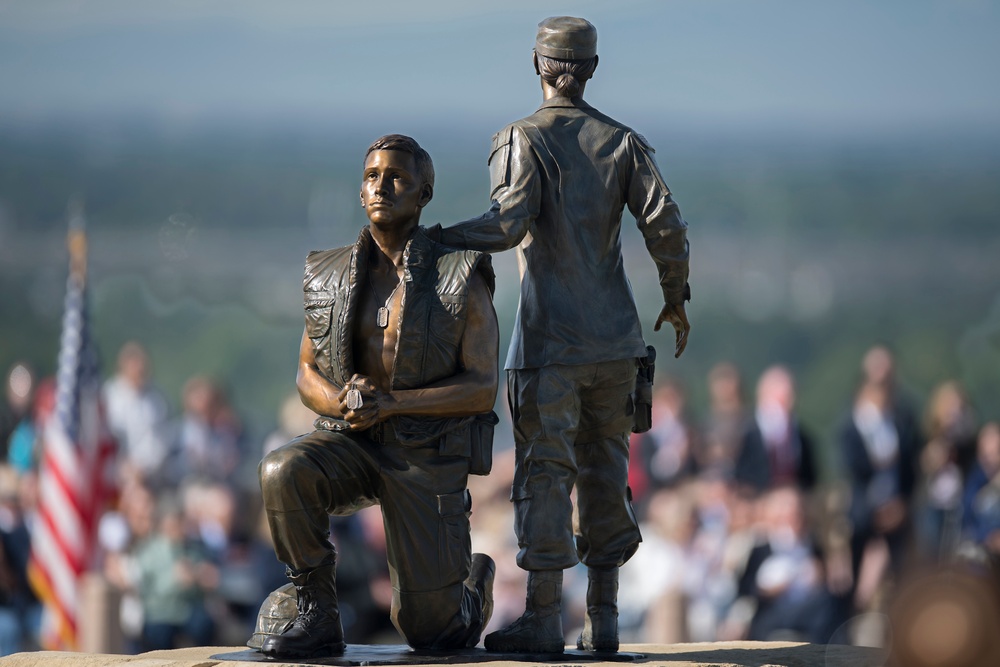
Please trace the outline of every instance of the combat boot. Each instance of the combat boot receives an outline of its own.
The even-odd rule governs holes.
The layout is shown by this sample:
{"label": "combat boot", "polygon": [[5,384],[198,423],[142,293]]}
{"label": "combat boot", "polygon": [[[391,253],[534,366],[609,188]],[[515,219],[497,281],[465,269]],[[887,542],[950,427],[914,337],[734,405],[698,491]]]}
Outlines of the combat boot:
{"label": "combat boot", "polygon": [[342,654],[346,648],[339,610],[335,581],[335,565],[331,563],[289,577],[295,586],[297,597],[297,615],[280,634],[273,635],[264,640],[260,650],[266,656],[273,658],[298,657],[316,657]]}
{"label": "combat boot", "polygon": [[617,604],[619,567],[604,569],[588,568],[587,609],[584,628],[577,641],[577,648],[581,650],[603,652],[617,652],[619,647],[618,626],[618,611]]}
{"label": "combat boot", "polygon": [[492,558],[485,554],[475,553],[472,557],[470,572],[465,584],[479,593],[481,601],[481,623],[467,643],[467,647],[471,648],[478,645],[481,635],[491,619],[494,607],[493,598],[493,587],[495,576],[495,564]]}
{"label": "combat boot", "polygon": [[484,643],[487,650],[495,652],[538,653],[563,653],[565,646],[561,616],[562,570],[549,570],[547,571],[530,571],[528,575],[526,609],[523,615],[505,628],[487,635]]}

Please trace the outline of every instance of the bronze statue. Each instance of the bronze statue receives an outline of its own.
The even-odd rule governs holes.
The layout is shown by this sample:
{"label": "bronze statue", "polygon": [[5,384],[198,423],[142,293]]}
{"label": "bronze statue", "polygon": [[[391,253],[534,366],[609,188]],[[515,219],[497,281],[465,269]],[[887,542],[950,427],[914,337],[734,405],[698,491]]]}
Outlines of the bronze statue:
{"label": "bronze statue", "polygon": [[[587,565],[589,580],[585,628],[577,644],[581,650],[614,651],[618,650],[617,605],[618,569],[635,551],[641,538],[630,506],[627,487],[628,433],[633,427],[637,365],[647,354],[633,297],[623,267],[620,240],[621,215],[625,206],[636,219],[657,269],[665,303],[653,330],[668,322],[676,331],[675,357],[684,351],[689,331],[684,302],[689,299],[687,227],[654,161],[651,148],[642,136],[593,108],[583,100],[584,90],[598,63],[595,26],[580,18],[554,17],[539,23],[533,65],[542,82],[543,104],[533,115],[508,125],[494,136],[489,160],[493,205],[484,216],[439,231],[444,245],[494,252],[517,247],[522,274],[519,309],[507,360],[509,398],[515,423],[516,467],[511,497],[515,507],[515,528],[520,548],[517,564],[528,572],[526,611],[515,623],[485,638],[486,649],[505,652],[563,652],[564,639],[560,615],[562,571],[581,561]],[[574,538],[570,494],[576,486],[580,531]]]}
{"label": "bronze statue", "polygon": [[491,412],[497,392],[498,331],[492,300],[494,279],[489,256],[476,251],[447,248],[428,238],[418,226],[421,210],[432,199],[434,174],[430,156],[410,137],[390,134],[375,141],[366,153],[360,198],[370,220],[355,244],[308,255],[304,281],[305,330],[301,342],[297,384],[302,401],[319,415],[314,430],[266,456],[258,468],[264,504],[277,555],[295,586],[297,615],[283,630],[262,640],[261,652],[270,657],[308,657],[343,653],[345,646],[335,587],[335,551],[329,539],[329,514],[349,514],[368,505],[381,504],[393,592],[391,619],[409,645],[418,648],[449,649],[475,646],[492,612],[493,561],[486,555],[470,553],[468,473],[485,474],[496,416]]}

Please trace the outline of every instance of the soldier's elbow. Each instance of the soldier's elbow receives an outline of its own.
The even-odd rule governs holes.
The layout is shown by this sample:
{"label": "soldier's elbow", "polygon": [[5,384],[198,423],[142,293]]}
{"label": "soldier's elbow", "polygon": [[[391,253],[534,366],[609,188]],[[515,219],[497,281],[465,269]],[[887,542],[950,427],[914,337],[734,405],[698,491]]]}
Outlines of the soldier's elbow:
{"label": "soldier's elbow", "polygon": [[484,383],[480,392],[477,392],[477,413],[482,413],[491,411],[495,403],[498,390],[498,379],[495,373]]}

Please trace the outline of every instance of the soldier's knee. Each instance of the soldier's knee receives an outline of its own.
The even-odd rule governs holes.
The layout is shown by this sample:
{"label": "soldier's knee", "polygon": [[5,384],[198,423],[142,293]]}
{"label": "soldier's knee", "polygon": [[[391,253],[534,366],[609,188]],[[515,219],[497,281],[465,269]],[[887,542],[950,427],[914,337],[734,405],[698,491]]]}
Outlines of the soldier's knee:
{"label": "soldier's knee", "polygon": [[258,467],[258,474],[262,493],[266,496],[273,492],[287,489],[308,482],[310,476],[315,470],[315,466],[310,465],[308,458],[301,452],[292,447],[282,447],[267,454],[262,460]]}
{"label": "soldier's knee", "polygon": [[446,590],[413,594],[402,594],[400,604],[394,615],[395,624],[409,646],[420,649],[431,648],[455,648],[449,641],[455,633],[456,626],[463,626],[462,619],[456,618],[461,612],[461,597],[456,598],[455,590],[449,589],[459,587],[451,587]]}
{"label": "soldier's knee", "polygon": [[441,648],[439,644],[439,640],[447,625],[435,615],[440,613],[436,610],[430,611],[425,610],[423,615],[402,614],[398,619],[398,628],[408,645],[414,648],[421,649]]}

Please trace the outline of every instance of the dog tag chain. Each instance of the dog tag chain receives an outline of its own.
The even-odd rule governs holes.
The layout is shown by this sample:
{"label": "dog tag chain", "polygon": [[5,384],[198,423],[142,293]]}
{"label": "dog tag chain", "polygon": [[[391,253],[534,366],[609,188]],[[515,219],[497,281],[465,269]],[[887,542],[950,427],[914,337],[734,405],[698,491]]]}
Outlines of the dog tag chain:
{"label": "dog tag chain", "polygon": [[[378,327],[383,329],[387,327],[389,322],[389,316],[390,312],[388,306],[402,282],[401,279],[393,289],[389,296],[384,302],[382,306],[377,309],[376,323]],[[374,287],[374,283],[370,270],[369,273],[369,286],[377,304],[380,300]]]}

